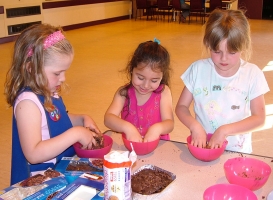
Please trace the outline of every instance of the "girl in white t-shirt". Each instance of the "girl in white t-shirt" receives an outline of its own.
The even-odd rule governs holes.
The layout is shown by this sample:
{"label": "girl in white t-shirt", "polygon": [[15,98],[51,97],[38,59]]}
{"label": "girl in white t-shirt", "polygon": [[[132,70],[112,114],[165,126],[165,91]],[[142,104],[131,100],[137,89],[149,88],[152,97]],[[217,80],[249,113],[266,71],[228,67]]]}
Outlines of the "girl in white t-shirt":
{"label": "girl in white t-shirt", "polygon": [[[215,10],[210,15],[206,24],[203,43],[210,53],[210,58],[196,61],[182,74],[181,78],[185,85],[177,104],[176,109],[176,113],[179,119],[185,126],[189,128],[192,138],[192,145],[197,146],[201,148],[206,146],[206,133],[214,133],[209,142],[210,148],[216,148],[220,147],[225,139],[229,140],[226,150],[230,150],[247,153],[252,153],[251,138],[251,131],[255,130],[263,125],[265,121],[265,109],[264,94],[270,90],[263,73],[256,65],[246,62],[250,58],[251,50],[250,27],[247,19],[242,11],[238,10]],[[195,117],[190,114],[189,107],[193,100]],[[240,58],[244,55],[244,60]]]}

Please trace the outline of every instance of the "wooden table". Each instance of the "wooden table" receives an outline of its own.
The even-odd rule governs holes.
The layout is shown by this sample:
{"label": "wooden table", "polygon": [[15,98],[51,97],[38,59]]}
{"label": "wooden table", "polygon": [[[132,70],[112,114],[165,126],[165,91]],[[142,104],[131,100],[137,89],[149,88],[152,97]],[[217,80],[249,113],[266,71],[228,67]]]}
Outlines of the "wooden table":
{"label": "wooden table", "polygon": [[[176,175],[176,180],[155,199],[172,200],[203,200],[203,192],[210,186],[223,183],[228,183],[224,173],[223,165],[228,159],[241,156],[255,158],[263,161],[270,165],[272,170],[273,168],[273,158],[238,153],[225,151],[223,155],[216,160],[209,162],[200,161],[193,157],[189,151],[186,144],[184,143],[169,141],[161,141],[155,151],[147,155],[139,156],[136,162],[133,166],[133,172],[142,166],[147,164],[151,164],[173,173]],[[259,200],[265,200],[267,196],[273,189],[273,170],[272,172],[267,182],[263,187],[256,191],[254,191]],[[125,151],[127,150],[123,144],[121,134],[115,133],[108,134],[113,138],[114,143],[113,144],[112,150],[118,150]]]}
{"label": "wooden table", "polygon": [[227,9],[231,9],[232,2],[233,3],[238,0],[222,0],[222,4],[225,4],[224,8]]}
{"label": "wooden table", "polygon": [[[231,9],[232,3],[233,3],[238,0],[222,0],[222,4],[223,4],[225,5],[221,8],[227,9]],[[206,14],[206,9],[210,7],[210,0],[206,0],[205,5],[205,12]],[[177,13],[173,12],[173,21],[176,21],[176,14]],[[188,4],[190,4],[190,0],[186,0],[184,1]]]}
{"label": "wooden table", "polygon": [[[222,3],[226,5],[222,8],[229,9],[230,9],[233,2],[234,4],[234,2],[238,0],[222,0]],[[209,6],[210,0],[206,0],[205,7],[209,8]],[[185,0],[185,2],[190,3],[190,0]]]}

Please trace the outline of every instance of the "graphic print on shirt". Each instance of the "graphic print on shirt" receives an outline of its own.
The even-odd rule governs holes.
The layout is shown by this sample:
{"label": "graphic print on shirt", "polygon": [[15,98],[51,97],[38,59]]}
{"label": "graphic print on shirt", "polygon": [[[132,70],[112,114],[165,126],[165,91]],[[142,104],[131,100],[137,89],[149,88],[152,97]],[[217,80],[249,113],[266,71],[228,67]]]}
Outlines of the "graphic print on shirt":
{"label": "graphic print on shirt", "polygon": [[202,90],[200,88],[196,88],[193,92],[193,96],[197,96],[197,95],[201,94]]}
{"label": "graphic print on shirt", "polygon": [[152,119],[153,116],[155,116],[155,112],[160,109],[160,95],[156,95],[154,99],[154,106],[150,108],[152,109],[146,110],[148,111],[146,117],[145,115],[146,122],[145,126],[146,130],[148,130],[150,126],[154,125],[153,124]]}
{"label": "graphic print on shirt", "polygon": [[203,90],[205,96],[209,95],[208,94],[208,90],[207,87],[204,87]]}
{"label": "graphic print on shirt", "polygon": [[244,145],[245,139],[245,135],[241,134],[238,136],[237,144],[236,144],[233,146],[239,149],[240,150],[241,148],[242,150]]}
{"label": "graphic print on shirt", "polygon": [[60,117],[60,112],[58,108],[54,105],[53,104],[54,109],[51,113],[50,111],[50,118],[54,121],[58,121],[59,120],[61,116]]}
{"label": "graphic print on shirt", "polygon": [[[224,86],[223,89],[223,91],[230,92],[235,92],[241,95],[247,96],[247,92],[246,91],[242,91],[240,88],[232,86]],[[247,100],[246,98],[245,100]]]}
{"label": "graphic print on shirt", "polygon": [[220,115],[221,111],[221,109],[219,105],[218,105],[216,101],[212,100],[208,102],[204,107],[205,110],[209,119],[210,124],[213,129],[216,130],[219,126],[216,119],[217,119],[217,115]]}
{"label": "graphic print on shirt", "polygon": [[231,108],[232,110],[239,109],[240,109],[240,106],[232,105]]}
{"label": "graphic print on shirt", "polygon": [[222,89],[220,85],[214,85],[212,89],[212,91],[221,91]]}

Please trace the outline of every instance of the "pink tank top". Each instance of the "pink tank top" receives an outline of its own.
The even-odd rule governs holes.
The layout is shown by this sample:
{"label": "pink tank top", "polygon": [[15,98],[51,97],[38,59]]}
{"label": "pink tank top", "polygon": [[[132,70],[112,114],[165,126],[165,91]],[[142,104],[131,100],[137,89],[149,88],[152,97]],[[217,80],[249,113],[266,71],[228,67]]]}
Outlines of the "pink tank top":
{"label": "pink tank top", "polygon": [[[132,85],[128,90],[128,94],[130,101],[127,98],[125,102],[125,106],[123,109],[121,113],[121,118],[131,123],[138,129],[139,133],[144,137],[147,132],[148,128],[152,125],[158,122],[161,122],[160,105],[161,95],[161,91],[164,86],[165,85],[160,85],[156,91],[152,92],[151,96],[150,97],[144,105],[138,106],[134,87]],[[169,134],[164,134],[166,135],[161,135],[160,139],[168,140],[170,139]],[[129,108],[129,113],[127,112]],[[127,105],[128,105],[129,102],[129,107]]]}

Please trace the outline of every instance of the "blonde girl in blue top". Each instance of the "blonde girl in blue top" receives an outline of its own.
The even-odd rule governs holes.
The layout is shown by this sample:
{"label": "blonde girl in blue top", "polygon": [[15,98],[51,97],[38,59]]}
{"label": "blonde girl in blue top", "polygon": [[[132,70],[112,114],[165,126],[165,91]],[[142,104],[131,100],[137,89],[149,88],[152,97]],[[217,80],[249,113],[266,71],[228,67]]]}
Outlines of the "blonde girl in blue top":
{"label": "blonde girl in blue top", "polygon": [[75,154],[72,145],[77,142],[81,143],[84,148],[91,148],[96,142],[91,131],[85,128],[85,126],[99,134],[100,132],[94,121],[88,115],[67,113],[66,108],[60,95],[61,87],[65,80],[65,74],[72,62],[74,54],[73,48],[70,43],[65,37],[61,29],[50,25],[42,24],[38,24],[30,27],[24,30],[18,37],[15,43],[12,65],[8,72],[5,87],[5,93],[8,104],[13,107],[12,151],[11,185],[28,178],[36,173],[34,172],[45,170],[50,167],[53,168],[56,163],[64,156],[74,156]]}

